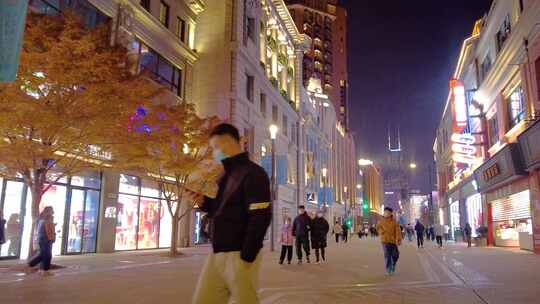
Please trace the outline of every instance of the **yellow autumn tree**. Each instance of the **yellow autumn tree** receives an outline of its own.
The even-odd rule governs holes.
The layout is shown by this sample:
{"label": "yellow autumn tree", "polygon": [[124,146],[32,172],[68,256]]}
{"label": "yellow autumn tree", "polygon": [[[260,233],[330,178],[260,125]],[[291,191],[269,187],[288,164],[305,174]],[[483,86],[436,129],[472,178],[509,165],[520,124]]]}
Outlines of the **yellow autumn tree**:
{"label": "yellow autumn tree", "polygon": [[[53,183],[65,176],[106,165],[110,157],[111,146],[120,141],[112,136],[111,130],[125,127],[131,114],[141,99],[148,100],[161,93],[161,89],[142,75],[133,75],[130,71],[127,51],[123,46],[110,46],[110,25],[106,24],[94,29],[85,28],[82,21],[74,14],[66,13],[53,16],[29,13],[27,21],[16,82],[0,85],[0,175],[9,178],[21,178],[28,187],[32,197],[32,237],[39,213],[41,198]],[[32,252],[32,241],[30,241],[30,255]]]}
{"label": "yellow autumn tree", "polygon": [[[208,138],[212,127],[216,125],[218,120],[214,118],[202,118],[198,117],[192,104],[185,102],[157,102],[139,106],[132,116],[128,128],[119,130],[124,133],[117,136],[125,139],[122,145],[116,145],[113,149],[115,157],[114,166],[126,170],[137,172],[157,182],[162,200],[166,206],[172,220],[172,226],[170,256],[178,255],[177,247],[185,247],[189,245],[189,216],[196,202],[190,201],[189,196],[185,195],[187,189],[205,194],[218,191],[216,181],[222,170],[221,166],[211,159],[211,152],[207,144]],[[179,229],[181,233],[179,238]]]}

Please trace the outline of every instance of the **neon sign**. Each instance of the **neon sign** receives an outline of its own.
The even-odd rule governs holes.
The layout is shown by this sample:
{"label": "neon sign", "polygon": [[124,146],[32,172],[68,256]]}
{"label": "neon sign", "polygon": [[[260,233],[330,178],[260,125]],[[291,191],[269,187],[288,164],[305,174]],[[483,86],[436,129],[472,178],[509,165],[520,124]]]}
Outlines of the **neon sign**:
{"label": "neon sign", "polygon": [[453,78],[450,82],[451,91],[453,98],[453,113],[454,127],[457,131],[461,132],[467,127],[468,121],[467,104],[465,94],[465,90],[464,85],[462,81]]}

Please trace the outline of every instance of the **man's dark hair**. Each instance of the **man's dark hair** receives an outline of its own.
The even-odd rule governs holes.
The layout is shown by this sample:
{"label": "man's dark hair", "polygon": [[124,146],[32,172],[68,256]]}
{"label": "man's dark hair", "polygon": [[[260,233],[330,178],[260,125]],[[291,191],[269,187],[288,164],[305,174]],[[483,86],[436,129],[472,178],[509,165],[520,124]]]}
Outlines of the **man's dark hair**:
{"label": "man's dark hair", "polygon": [[389,207],[385,207],[384,210],[386,211],[393,212],[393,209]]}
{"label": "man's dark hair", "polygon": [[240,141],[240,136],[239,132],[237,128],[231,124],[225,123],[223,123],[218,125],[211,131],[210,136],[211,137],[218,135],[228,135],[235,139],[236,141]]}
{"label": "man's dark hair", "polygon": [[306,208],[302,205],[301,205],[297,207],[299,208],[298,209],[306,210],[304,209]]}

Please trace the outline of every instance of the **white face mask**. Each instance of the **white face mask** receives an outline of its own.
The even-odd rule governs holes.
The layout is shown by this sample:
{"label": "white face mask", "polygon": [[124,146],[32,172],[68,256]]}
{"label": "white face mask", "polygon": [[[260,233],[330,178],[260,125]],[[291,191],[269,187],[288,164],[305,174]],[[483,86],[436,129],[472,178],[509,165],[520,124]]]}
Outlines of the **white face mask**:
{"label": "white face mask", "polygon": [[226,157],[222,151],[218,149],[214,149],[213,152],[213,158],[217,161],[219,162],[224,160]]}

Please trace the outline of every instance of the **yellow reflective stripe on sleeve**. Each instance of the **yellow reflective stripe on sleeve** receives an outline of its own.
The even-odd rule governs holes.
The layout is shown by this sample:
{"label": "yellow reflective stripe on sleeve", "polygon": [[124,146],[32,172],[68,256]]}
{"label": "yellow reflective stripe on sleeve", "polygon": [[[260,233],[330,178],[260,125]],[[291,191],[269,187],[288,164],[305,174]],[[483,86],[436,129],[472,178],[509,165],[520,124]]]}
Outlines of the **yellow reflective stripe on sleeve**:
{"label": "yellow reflective stripe on sleeve", "polygon": [[269,208],[270,204],[269,202],[263,202],[261,203],[254,203],[250,204],[249,209],[251,211],[256,210]]}

